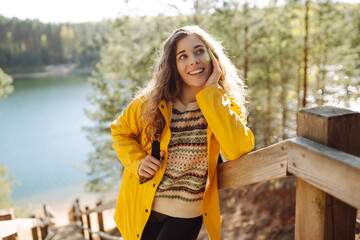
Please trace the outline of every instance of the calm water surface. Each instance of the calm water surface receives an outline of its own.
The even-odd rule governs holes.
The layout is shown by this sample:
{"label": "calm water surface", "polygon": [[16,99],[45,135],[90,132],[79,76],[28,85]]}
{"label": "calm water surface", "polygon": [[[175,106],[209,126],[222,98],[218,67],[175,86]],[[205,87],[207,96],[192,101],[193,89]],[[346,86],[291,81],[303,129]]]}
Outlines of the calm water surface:
{"label": "calm water surface", "polygon": [[86,75],[69,75],[62,77],[43,78],[33,79],[16,79],[14,84],[15,90],[7,99],[0,100],[0,165],[6,165],[9,170],[9,175],[13,175],[19,184],[13,188],[12,200],[21,205],[36,196],[42,196],[43,201],[47,202],[46,193],[57,191],[65,193],[64,189],[72,189],[76,192],[82,190],[82,186],[86,179],[86,172],[82,170],[87,159],[87,154],[92,151],[91,143],[86,139],[86,132],[80,129],[91,124],[84,113],[84,108],[89,106],[87,95],[92,91]]}

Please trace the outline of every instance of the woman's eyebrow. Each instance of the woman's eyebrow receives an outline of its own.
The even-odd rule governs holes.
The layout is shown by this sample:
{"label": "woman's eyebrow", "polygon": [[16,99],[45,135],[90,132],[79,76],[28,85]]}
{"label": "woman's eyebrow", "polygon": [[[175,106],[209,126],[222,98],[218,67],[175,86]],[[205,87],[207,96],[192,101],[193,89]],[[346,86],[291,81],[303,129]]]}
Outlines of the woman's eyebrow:
{"label": "woman's eyebrow", "polygon": [[185,50],[182,50],[176,54],[176,56],[180,54],[181,53],[185,52]]}
{"label": "woman's eyebrow", "polygon": [[[194,45],[194,49],[201,47],[204,47],[204,45],[200,44],[195,46]],[[186,51],[184,50],[179,51],[176,55],[176,56]]]}

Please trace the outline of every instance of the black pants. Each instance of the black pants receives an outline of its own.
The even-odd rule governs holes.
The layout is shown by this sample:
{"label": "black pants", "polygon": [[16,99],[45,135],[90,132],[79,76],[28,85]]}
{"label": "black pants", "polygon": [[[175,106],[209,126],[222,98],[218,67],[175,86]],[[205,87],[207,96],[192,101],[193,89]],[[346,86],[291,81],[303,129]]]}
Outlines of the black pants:
{"label": "black pants", "polygon": [[148,221],[143,232],[141,240],[196,240],[197,237],[200,231],[203,220],[202,216],[194,218],[178,218],[169,216],[153,211],[152,211]]}

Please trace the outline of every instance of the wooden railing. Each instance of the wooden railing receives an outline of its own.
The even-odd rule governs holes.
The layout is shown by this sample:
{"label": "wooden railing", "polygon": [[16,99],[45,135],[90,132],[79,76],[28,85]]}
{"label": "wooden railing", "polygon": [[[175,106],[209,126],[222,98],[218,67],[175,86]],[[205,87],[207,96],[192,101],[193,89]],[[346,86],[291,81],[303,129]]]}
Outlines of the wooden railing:
{"label": "wooden railing", "polygon": [[[9,240],[13,240],[17,239],[17,232],[25,230],[31,230],[32,240],[45,239],[49,239],[52,237],[51,234],[48,234],[48,230],[49,226],[54,224],[54,214],[52,209],[48,205],[43,205],[45,218],[35,218],[35,216],[28,218],[19,218],[15,219],[13,209],[4,209],[0,210],[0,239]],[[40,231],[40,235],[39,237],[38,231]]]}
{"label": "wooden railing", "polygon": [[[107,210],[114,209],[116,205],[116,200],[103,204],[99,201],[94,209],[90,209],[87,205],[84,211],[80,209],[79,199],[76,199],[72,206],[69,214],[72,221],[76,221],[78,227],[82,229],[82,233],[85,239],[85,232],[89,240],[93,240],[93,235],[98,235],[100,238],[100,240],[122,240],[122,237],[113,236],[105,232],[104,225],[103,211]],[[99,231],[94,231],[90,218],[90,214],[96,214],[97,216],[98,227]]]}
{"label": "wooden railing", "polygon": [[[219,189],[233,188],[244,185],[267,181],[292,175],[296,176],[296,201],[295,224],[295,240],[353,240],[355,235],[356,209],[360,209],[360,113],[328,106],[300,110],[298,114],[297,137],[270,146],[250,153],[234,161],[228,161],[218,165],[218,185]],[[73,211],[72,216],[82,230],[85,237],[85,231],[91,240],[93,234],[98,234],[102,240],[108,239],[113,240],[118,240],[123,238],[105,234],[102,212],[115,207],[115,201],[103,205],[99,204],[93,209],[86,208],[84,211],[80,210],[78,199],[72,207]],[[90,214],[96,213],[98,217],[99,231],[93,231],[91,227]],[[0,234],[4,231],[0,223]]]}
{"label": "wooden railing", "polygon": [[353,240],[355,235],[356,209],[360,209],[360,113],[328,106],[299,110],[298,117],[297,133],[298,137],[284,141],[248,154],[236,160],[223,163],[218,166],[218,184],[220,189],[237,187],[243,185],[266,181],[291,175],[296,175],[295,240],[302,240],[335,240]]}

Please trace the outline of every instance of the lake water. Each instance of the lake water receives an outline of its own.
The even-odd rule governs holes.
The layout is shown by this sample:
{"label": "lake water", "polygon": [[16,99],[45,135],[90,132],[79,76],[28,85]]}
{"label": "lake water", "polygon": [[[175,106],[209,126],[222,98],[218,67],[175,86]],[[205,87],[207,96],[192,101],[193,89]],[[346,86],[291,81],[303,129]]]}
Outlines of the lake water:
{"label": "lake water", "polygon": [[73,201],[77,197],[85,196],[83,190],[83,185],[87,178],[84,169],[88,153],[92,151],[92,146],[86,138],[86,132],[81,128],[91,124],[84,113],[84,107],[91,107],[87,100],[87,96],[91,91],[91,87],[87,80],[88,75],[69,75],[60,77],[29,79],[16,79],[14,83],[15,91],[5,99],[0,100],[0,165],[6,165],[9,171],[9,175],[13,175],[18,185],[13,188],[12,198],[16,205],[28,208],[29,204],[33,206],[37,204],[48,203],[55,205],[67,201]]}

